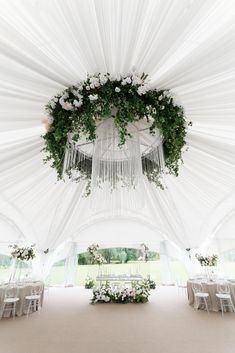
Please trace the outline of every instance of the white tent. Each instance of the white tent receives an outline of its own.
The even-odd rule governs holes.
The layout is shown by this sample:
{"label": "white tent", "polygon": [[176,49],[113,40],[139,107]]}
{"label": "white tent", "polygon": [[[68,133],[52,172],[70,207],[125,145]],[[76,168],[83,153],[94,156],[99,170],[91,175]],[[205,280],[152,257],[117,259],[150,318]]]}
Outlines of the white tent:
{"label": "white tent", "polygon": [[[161,241],[168,240],[182,249],[199,247],[215,239],[226,240],[226,249],[234,248],[235,230],[235,15],[235,2],[231,0],[163,0],[39,0],[1,0],[0,5],[0,93],[0,242],[4,243],[24,240],[36,244],[38,251],[48,250],[56,252],[67,242],[79,242],[82,251],[92,242],[97,241],[103,246],[135,246],[143,241],[157,249]],[[184,163],[180,169],[179,177],[166,176],[167,189],[162,191],[146,181],[144,186],[146,195],[144,208],[134,212],[126,210],[113,220],[108,213],[97,214],[90,207],[89,198],[83,198],[85,183],[57,182],[56,172],[42,162],[43,141],[41,136],[44,132],[41,122],[45,105],[57,92],[95,72],[127,74],[133,67],[148,74],[153,85],[160,89],[170,88],[178,101],[185,109],[187,120],[193,122],[193,126],[188,128],[187,140],[188,151],[183,154]]]}

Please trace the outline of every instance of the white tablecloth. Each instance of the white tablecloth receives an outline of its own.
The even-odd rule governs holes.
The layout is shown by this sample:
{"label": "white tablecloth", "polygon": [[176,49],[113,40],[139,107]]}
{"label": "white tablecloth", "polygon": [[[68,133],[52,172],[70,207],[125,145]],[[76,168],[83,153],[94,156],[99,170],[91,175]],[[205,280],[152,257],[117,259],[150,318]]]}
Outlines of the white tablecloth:
{"label": "white tablecloth", "polygon": [[[217,283],[215,282],[203,282],[202,280],[201,285],[202,283],[203,292],[205,292],[209,294],[209,302],[210,304],[209,309],[212,311],[216,311],[217,313],[220,309],[220,306],[218,298],[216,297],[217,289]],[[200,281],[188,281],[187,284],[187,289],[189,304],[195,307],[196,309],[196,305],[193,292],[192,285],[193,283],[197,283]],[[234,305],[235,307],[235,283],[229,282],[227,283],[229,283],[231,299],[232,299]]]}
{"label": "white tablecloth", "polygon": [[[31,295],[31,290],[33,286],[42,286],[43,290],[42,289],[41,300],[41,305],[43,304],[44,290],[44,286],[43,282],[41,282],[37,281],[37,282],[28,283],[23,285],[18,285],[18,294],[19,300],[16,305],[16,315],[19,316],[25,314],[25,307],[24,309],[25,303],[25,297],[29,295]],[[6,285],[2,286],[0,286],[0,305],[1,305],[3,298],[4,300],[4,295],[6,287]]]}

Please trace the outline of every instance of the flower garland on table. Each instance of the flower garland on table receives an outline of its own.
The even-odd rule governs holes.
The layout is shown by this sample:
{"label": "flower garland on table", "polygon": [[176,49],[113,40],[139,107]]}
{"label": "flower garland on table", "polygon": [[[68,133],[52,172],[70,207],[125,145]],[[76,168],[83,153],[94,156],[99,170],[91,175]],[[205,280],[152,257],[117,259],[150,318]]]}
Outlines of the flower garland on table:
{"label": "flower garland on table", "polygon": [[94,288],[93,293],[93,297],[91,300],[91,304],[100,303],[110,303],[108,302],[117,303],[143,303],[147,302],[150,294],[150,285],[148,280],[144,280],[140,282],[132,282],[132,288],[123,287],[121,288],[112,288],[109,282],[96,288]]}
{"label": "flower garland on table", "polygon": [[106,263],[106,261],[104,257],[100,254],[98,252],[99,245],[97,244],[94,244],[90,245],[87,249],[87,250],[90,254],[92,258],[92,262],[95,264],[101,265],[105,263]]}
{"label": "flower garland on table", "polygon": [[[154,135],[159,128],[163,140],[163,144],[165,159],[165,165],[169,174],[178,175],[179,166],[182,161],[182,150],[185,145],[186,125],[183,108],[175,103],[169,90],[159,89],[152,89],[146,74],[139,76],[135,73],[125,76],[118,76],[114,77],[109,74],[102,74],[100,73],[92,76],[88,75],[87,79],[67,88],[52,98],[46,106],[46,111],[48,115],[46,122],[47,132],[43,137],[45,141],[45,146],[43,150],[47,153],[46,161],[52,161],[52,167],[56,169],[58,178],[62,180],[64,172],[72,179],[72,169],[64,171],[63,168],[66,148],[68,147],[68,134],[72,134],[74,144],[84,135],[88,141],[94,142],[96,138],[96,124],[100,121],[112,116],[112,112],[115,108],[116,113],[113,117],[119,133],[120,147],[125,144],[127,137],[131,137],[127,129],[128,124],[144,119],[151,123],[149,130],[150,134]],[[149,180],[159,186],[159,167],[153,163],[152,170],[142,170]],[[88,173],[82,162],[76,168],[80,172],[80,176],[77,180],[84,179],[90,181],[91,173]],[[86,163],[91,167],[91,163],[87,159]]]}
{"label": "flower garland on table", "polygon": [[12,245],[9,245],[10,248],[12,248],[11,254],[12,258],[23,261],[28,261],[34,258],[35,258],[34,245],[33,245],[30,247],[20,247],[16,244]]}
{"label": "flower garland on table", "polygon": [[214,255],[208,256],[203,256],[199,254],[196,254],[195,256],[200,263],[201,266],[210,267],[217,266],[218,260],[218,255],[212,254]]}

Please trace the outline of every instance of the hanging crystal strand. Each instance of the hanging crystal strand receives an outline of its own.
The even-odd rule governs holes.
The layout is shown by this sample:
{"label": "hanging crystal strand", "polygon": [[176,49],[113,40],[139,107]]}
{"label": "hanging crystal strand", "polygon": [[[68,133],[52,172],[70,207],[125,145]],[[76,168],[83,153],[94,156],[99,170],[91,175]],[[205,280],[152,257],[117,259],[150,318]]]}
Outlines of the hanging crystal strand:
{"label": "hanging crystal strand", "polygon": [[82,136],[76,143],[73,139],[73,134],[69,133],[66,148],[64,160],[63,171],[63,176],[65,177],[67,173],[72,180],[79,181],[81,177],[89,180],[89,176],[91,175],[91,171],[92,149],[92,142],[87,141],[85,136]]}
{"label": "hanging crystal strand", "polygon": [[8,282],[9,284],[13,282],[15,282],[16,273],[17,269],[17,265],[18,263],[16,258],[14,258],[12,259],[11,272],[10,277]]}
{"label": "hanging crystal strand", "polygon": [[[97,138],[94,145],[92,165],[91,200],[91,206],[94,211],[99,212],[105,211],[113,215],[122,215],[123,210],[140,208],[143,204],[143,199],[141,183],[142,183],[142,170],[140,150],[138,135],[138,130],[132,125],[128,126],[128,131],[132,136],[131,138],[127,137],[127,141],[123,146],[119,147],[119,136],[117,128],[115,127],[114,120],[111,118],[102,122],[97,129]],[[99,187],[97,187],[97,180],[101,180]]]}

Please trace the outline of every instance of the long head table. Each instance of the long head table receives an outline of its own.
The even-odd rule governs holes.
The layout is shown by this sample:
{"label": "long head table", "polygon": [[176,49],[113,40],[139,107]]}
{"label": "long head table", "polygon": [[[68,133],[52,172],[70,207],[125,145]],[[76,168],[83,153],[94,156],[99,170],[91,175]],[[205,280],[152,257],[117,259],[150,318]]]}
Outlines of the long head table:
{"label": "long head table", "polygon": [[[20,285],[10,285],[16,287],[17,287],[18,291],[17,298],[18,296],[19,300],[16,305],[16,315],[19,316],[25,314],[24,309],[25,301],[25,297],[29,295],[31,295],[31,291],[32,287],[39,286],[43,287],[42,288],[41,301],[41,305],[43,304],[44,290],[44,286],[43,282],[39,281],[34,281],[36,282],[32,282]],[[1,285],[0,288],[0,305],[1,305],[4,298],[6,287],[7,289],[7,284],[5,285]],[[7,316],[8,312],[3,316]]]}
{"label": "long head table", "polygon": [[[196,305],[193,292],[192,285],[194,283],[201,283],[203,290],[203,292],[205,292],[209,294],[210,304],[210,308],[208,308],[212,311],[218,312],[220,309],[220,305],[218,300],[216,296],[216,293],[218,293],[217,288],[218,283],[216,282],[211,282],[191,280],[187,282],[187,289],[189,304],[197,308]],[[234,306],[235,304],[235,282],[228,282],[230,289],[230,293]]]}
{"label": "long head table", "polygon": [[129,275],[131,276],[125,275],[100,275],[96,277],[96,280],[101,283],[102,282],[110,281],[111,282],[129,282],[136,281],[140,281],[144,278],[140,275]]}

